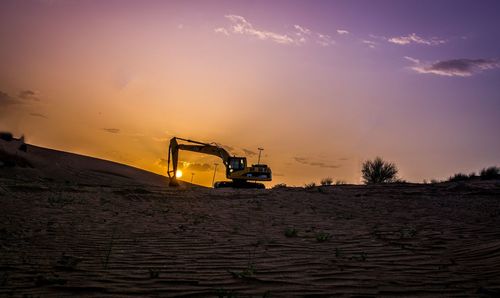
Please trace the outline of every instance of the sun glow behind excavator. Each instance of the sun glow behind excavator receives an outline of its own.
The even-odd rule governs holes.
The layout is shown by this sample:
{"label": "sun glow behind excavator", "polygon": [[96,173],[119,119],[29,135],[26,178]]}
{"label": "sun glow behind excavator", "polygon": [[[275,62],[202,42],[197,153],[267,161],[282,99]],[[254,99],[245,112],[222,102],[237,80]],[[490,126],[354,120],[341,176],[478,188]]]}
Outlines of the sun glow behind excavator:
{"label": "sun glow behind excavator", "polygon": [[[265,188],[264,184],[257,181],[272,181],[272,171],[266,164],[253,164],[251,167],[247,166],[247,161],[246,157],[240,157],[232,156],[223,148],[214,143],[210,144],[181,138],[174,137],[170,140],[168,158],[167,174],[170,179],[169,186],[179,186],[176,175],[178,163],[179,150],[182,150],[217,156],[221,158],[226,169],[226,178],[232,181],[214,182],[214,188],[230,187],[237,188]],[[185,142],[180,144],[177,140]],[[172,161],[172,169],[169,168]]]}

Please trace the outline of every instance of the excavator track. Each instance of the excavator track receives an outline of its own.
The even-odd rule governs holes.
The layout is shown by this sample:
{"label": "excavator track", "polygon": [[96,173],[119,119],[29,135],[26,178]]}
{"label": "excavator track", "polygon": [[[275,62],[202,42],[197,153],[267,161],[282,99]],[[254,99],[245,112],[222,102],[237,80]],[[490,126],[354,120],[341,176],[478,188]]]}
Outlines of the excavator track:
{"label": "excavator track", "polygon": [[221,181],[219,182],[215,182],[214,184],[214,188],[228,188],[247,189],[265,189],[265,185],[261,183],[243,182],[225,181]]}

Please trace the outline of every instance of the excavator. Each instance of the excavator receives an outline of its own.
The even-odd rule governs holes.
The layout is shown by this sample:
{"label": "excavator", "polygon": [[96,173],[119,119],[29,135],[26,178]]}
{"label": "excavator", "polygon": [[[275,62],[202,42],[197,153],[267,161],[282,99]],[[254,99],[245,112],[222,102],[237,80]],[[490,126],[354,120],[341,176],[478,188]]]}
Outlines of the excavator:
{"label": "excavator", "polygon": [[[167,174],[170,181],[169,186],[175,187],[179,185],[176,177],[178,162],[179,150],[183,150],[216,156],[221,158],[226,169],[226,178],[232,181],[223,181],[214,183],[214,188],[251,188],[264,189],[265,185],[256,181],[272,181],[272,171],[266,164],[254,164],[251,166],[247,166],[247,161],[246,157],[241,157],[231,156],[230,153],[216,143],[206,143],[175,137],[170,140],[168,156]],[[184,141],[180,145],[178,141]],[[169,165],[172,163],[172,171]]]}

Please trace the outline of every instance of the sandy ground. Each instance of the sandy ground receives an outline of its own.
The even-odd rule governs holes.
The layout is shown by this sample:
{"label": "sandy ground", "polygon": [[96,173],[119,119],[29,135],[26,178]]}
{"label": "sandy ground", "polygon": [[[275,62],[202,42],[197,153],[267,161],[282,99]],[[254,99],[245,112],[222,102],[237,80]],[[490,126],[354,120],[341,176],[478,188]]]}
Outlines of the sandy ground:
{"label": "sandy ground", "polygon": [[0,170],[0,297],[126,296],[149,297],[288,297],[292,296],[423,297],[451,296],[456,297],[498,297],[500,293],[500,182],[453,183],[433,185],[337,186],[316,188],[308,190],[297,188],[266,190],[218,190],[187,187],[172,189],[157,185],[124,181],[119,177],[112,181],[90,183],[90,178],[82,182],[75,178],[64,180],[29,174],[35,169],[5,168]]}

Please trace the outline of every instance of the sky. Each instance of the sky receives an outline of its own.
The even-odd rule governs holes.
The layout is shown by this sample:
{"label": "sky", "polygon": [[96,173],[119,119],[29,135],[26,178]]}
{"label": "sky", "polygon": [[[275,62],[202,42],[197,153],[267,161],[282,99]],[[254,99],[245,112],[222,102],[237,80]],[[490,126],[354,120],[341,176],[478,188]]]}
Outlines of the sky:
{"label": "sky", "polygon": [[[146,1],[6,0],[0,2],[0,130],[23,135],[30,144],[93,156],[134,166],[165,175],[168,140],[174,136],[224,145],[232,154],[248,156],[249,163],[257,163],[257,147],[264,148],[261,160],[272,168],[274,176],[269,186],[279,183],[298,186],[327,177],[351,183],[361,183],[361,163],[378,156],[397,164],[401,179],[417,182],[433,179],[444,179],[458,172],[470,173],[500,163],[500,1],[421,0],[369,1]],[[207,186],[211,184],[216,157],[180,152],[182,179]],[[216,180],[224,180],[224,173],[219,169]]]}

